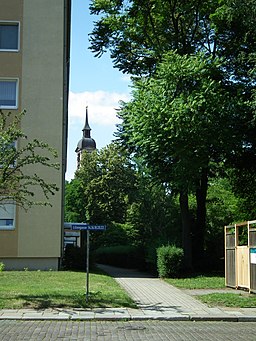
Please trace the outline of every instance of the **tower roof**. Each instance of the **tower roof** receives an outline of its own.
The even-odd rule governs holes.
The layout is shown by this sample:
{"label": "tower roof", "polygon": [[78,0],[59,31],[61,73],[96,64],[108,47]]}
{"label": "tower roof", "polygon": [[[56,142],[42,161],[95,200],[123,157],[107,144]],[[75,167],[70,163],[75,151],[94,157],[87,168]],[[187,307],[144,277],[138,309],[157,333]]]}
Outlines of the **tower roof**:
{"label": "tower roof", "polygon": [[82,129],[83,133],[83,137],[88,138],[90,138],[90,133],[91,129],[88,122],[88,107],[86,107],[86,116],[84,128]]}
{"label": "tower roof", "polygon": [[86,107],[86,116],[84,128],[82,129],[83,133],[83,135],[82,139],[78,141],[77,147],[75,151],[77,153],[82,151],[83,150],[90,152],[96,149],[96,143],[94,139],[92,138],[91,137],[91,129],[88,122],[88,107]]}

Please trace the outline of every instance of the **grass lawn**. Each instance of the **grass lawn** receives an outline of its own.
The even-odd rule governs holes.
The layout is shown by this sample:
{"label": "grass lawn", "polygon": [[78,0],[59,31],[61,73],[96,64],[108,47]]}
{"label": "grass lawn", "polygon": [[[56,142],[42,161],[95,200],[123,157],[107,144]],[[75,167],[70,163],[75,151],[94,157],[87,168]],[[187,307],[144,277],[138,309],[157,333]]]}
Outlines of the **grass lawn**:
{"label": "grass lawn", "polygon": [[188,289],[221,289],[225,288],[225,280],[223,276],[202,275],[196,275],[196,276],[185,278],[173,278],[165,279],[166,282],[179,288]]}
{"label": "grass lawn", "polygon": [[82,272],[60,271],[5,271],[0,273],[0,308],[10,309],[21,308],[34,308],[38,309],[43,308],[68,307],[78,308],[93,307],[135,307],[135,304],[116,282],[116,281],[109,276],[99,272],[90,273],[89,280],[89,288],[90,294],[88,303],[86,303],[85,295],[86,287],[86,273]]}
{"label": "grass lawn", "polygon": [[214,293],[210,294],[197,296],[201,301],[212,307],[217,306],[231,307],[242,308],[256,308],[256,295],[247,293],[242,294],[228,293]]}
{"label": "grass lawn", "polygon": [[[90,273],[89,283],[90,295],[88,304],[85,299],[86,276],[86,272],[58,271],[8,271],[0,272],[0,309],[37,308],[35,309],[47,308],[68,307],[72,308],[101,307],[136,307],[134,303],[116,281],[109,276],[97,270]],[[256,307],[256,295],[245,292],[241,294],[237,294],[234,289],[234,293],[213,293],[205,295],[195,296],[210,306],[242,307],[240,308],[252,307]],[[166,282],[182,289],[225,289],[225,284],[224,277],[220,276],[203,276],[202,275],[187,278],[175,279],[165,279]]]}
{"label": "grass lawn", "polygon": [[[242,293],[238,294],[234,288],[234,293],[230,292],[226,293],[216,293],[218,292],[203,295],[193,296],[199,299],[203,302],[210,306],[236,307],[237,308],[256,308],[256,294],[250,294],[246,291]],[[191,276],[193,277],[174,279],[165,279],[166,282],[179,288],[184,289],[225,289],[225,278],[222,276],[204,275]]]}

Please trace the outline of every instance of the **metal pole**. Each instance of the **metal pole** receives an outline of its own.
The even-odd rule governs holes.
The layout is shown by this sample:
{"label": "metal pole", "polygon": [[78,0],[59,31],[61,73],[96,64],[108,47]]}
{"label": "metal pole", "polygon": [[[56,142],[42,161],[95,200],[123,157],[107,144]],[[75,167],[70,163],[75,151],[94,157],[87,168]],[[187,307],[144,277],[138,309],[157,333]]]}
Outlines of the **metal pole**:
{"label": "metal pole", "polygon": [[86,302],[88,302],[89,292],[89,236],[90,234],[88,229],[87,232],[87,241],[86,246],[87,244],[86,260]]}

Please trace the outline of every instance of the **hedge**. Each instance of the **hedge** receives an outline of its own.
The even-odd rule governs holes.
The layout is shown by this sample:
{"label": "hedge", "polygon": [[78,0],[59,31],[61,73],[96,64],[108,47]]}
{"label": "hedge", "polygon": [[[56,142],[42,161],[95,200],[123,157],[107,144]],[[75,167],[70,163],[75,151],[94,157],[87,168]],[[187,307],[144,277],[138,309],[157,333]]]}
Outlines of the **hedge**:
{"label": "hedge", "polygon": [[160,277],[166,278],[171,277],[177,277],[180,273],[181,271],[183,258],[184,254],[182,249],[175,246],[167,245],[169,246],[162,246],[157,249],[157,268],[159,276]]}
{"label": "hedge", "polygon": [[135,247],[130,245],[117,245],[119,246],[114,246],[104,247],[98,248],[94,253],[94,258],[97,263],[99,263],[111,265],[120,267],[131,268],[138,268],[138,267],[142,260],[142,257],[138,248]]}

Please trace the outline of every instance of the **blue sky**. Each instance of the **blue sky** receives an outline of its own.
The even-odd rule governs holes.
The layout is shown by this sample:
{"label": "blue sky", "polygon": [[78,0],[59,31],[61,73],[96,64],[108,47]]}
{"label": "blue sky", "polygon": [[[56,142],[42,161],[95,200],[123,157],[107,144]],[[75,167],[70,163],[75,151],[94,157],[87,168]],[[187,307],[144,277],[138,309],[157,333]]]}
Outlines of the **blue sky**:
{"label": "blue sky", "polygon": [[72,0],[71,39],[70,89],[69,98],[69,119],[68,142],[68,153],[66,179],[69,180],[73,178],[76,167],[76,155],[75,151],[77,143],[81,138],[85,119],[85,109],[88,105],[89,121],[91,129],[91,136],[95,139],[98,149],[104,147],[113,140],[113,133],[116,129],[116,125],[118,122],[115,109],[118,108],[120,100],[129,101],[130,86],[129,88],[129,78],[113,67],[112,62],[107,54],[100,58],[95,58],[92,52],[88,50],[89,44],[88,34],[93,30],[93,23],[97,18],[89,14],[89,1],[85,0]]}

